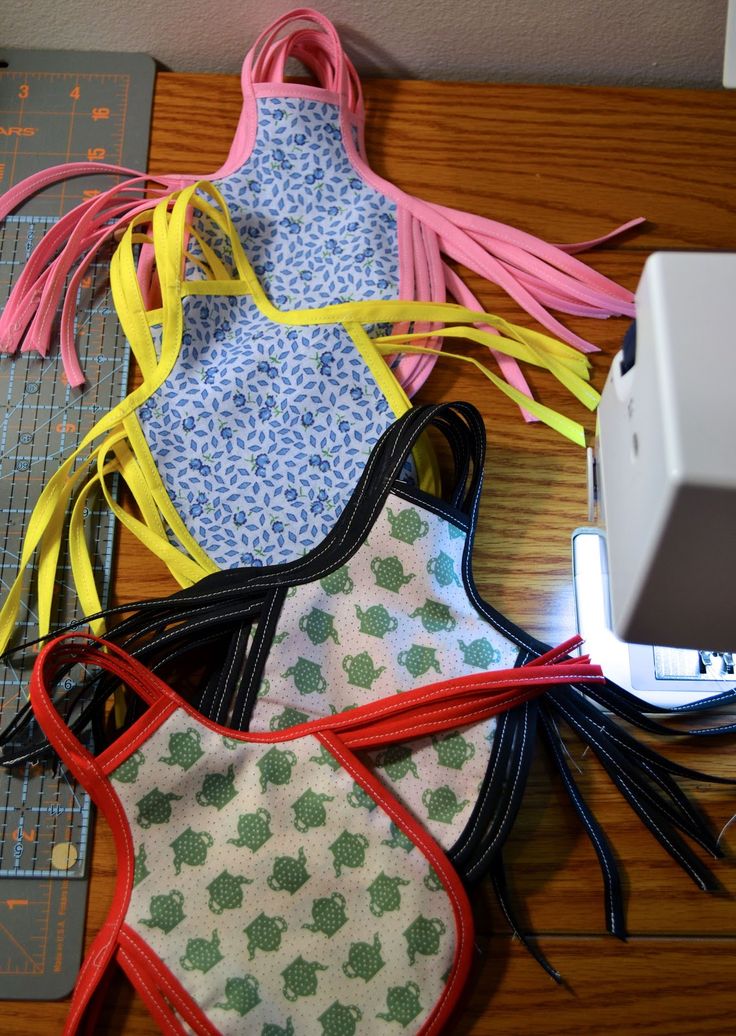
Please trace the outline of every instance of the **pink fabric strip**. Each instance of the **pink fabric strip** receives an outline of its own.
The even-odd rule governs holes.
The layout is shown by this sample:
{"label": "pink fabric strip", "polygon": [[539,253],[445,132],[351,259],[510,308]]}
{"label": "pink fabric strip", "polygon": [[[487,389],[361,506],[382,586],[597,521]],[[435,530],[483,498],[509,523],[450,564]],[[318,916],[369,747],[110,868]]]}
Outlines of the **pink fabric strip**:
{"label": "pink fabric strip", "polygon": [[[633,301],[620,298],[614,298],[610,292],[593,285],[584,283],[581,279],[553,267],[544,259],[516,245],[485,235],[470,233],[470,237],[491,253],[509,269],[530,273],[557,288],[562,298],[567,297],[573,302],[586,302],[608,315],[621,315],[629,308],[633,306]],[[589,272],[591,268],[579,263]]]}
{"label": "pink fabric strip", "polygon": [[[63,180],[79,176],[106,174],[115,174],[135,179],[145,175],[138,171],[111,164],[82,162],[57,165],[31,175],[5,192],[0,199],[0,220],[4,219],[19,205],[45,187]],[[146,177],[152,181],[157,180],[166,186],[173,178],[164,178],[151,175]]]}
{"label": "pink fabric strip", "polygon": [[[437,277],[437,264],[439,260],[439,250],[434,234],[426,234],[424,228],[416,221],[412,219],[412,250],[415,279],[414,298],[418,301],[445,301],[446,294],[443,276]],[[434,358],[426,355],[413,356],[408,354],[400,358],[397,368],[407,395],[412,396],[417,392],[430,373],[434,365]],[[415,322],[414,331],[419,333],[432,331],[437,325],[426,322]],[[428,348],[439,349],[442,343],[436,338],[429,337],[424,341],[419,343]]]}
{"label": "pink fabric strip", "polygon": [[433,208],[464,230],[478,238],[514,245],[543,259],[551,265],[592,287],[597,287],[603,292],[617,299],[629,302],[633,299],[631,292],[570,255],[570,251],[579,251],[603,242],[642,222],[643,218],[636,219],[591,242],[575,244],[566,248],[550,244],[530,234],[497,221],[433,203]]}
{"label": "pink fabric strip", "polygon": [[[222,177],[243,165],[251,153],[257,127],[257,96],[290,96],[310,98],[339,106],[344,146],[358,176],[397,204],[399,225],[399,298],[443,301],[448,291],[465,305],[479,305],[473,294],[442,262],[443,254],[503,288],[523,308],[549,330],[586,353],[595,347],[570,331],[548,311],[548,307],[579,316],[633,315],[633,294],[573,257],[573,253],[606,241],[641,222],[637,219],[596,240],[557,247],[500,222],[413,198],[375,174],[363,159],[363,99],[359,78],[330,20],[310,8],[301,8],[281,16],[260,35],[246,56],[242,70],[243,108],[228,158],[215,177]],[[113,164],[73,163],[40,172],[9,190],[0,201],[0,218],[44,186],[72,176],[111,173],[130,178],[84,204],[62,219],[36,248],[14,288],[0,322],[0,351],[14,351],[26,331],[24,348],[47,352],[56,308],[68,276],[78,262],[68,293],[76,292],[93,257],[104,240],[150,204],[150,199],[130,198],[127,192],[142,190],[146,183],[170,192],[201,177],[148,176]],[[418,391],[434,365],[434,357],[404,355],[396,370],[410,395]],[[73,346],[73,310],[67,294],[62,319],[62,354],[70,382],[80,384],[82,376]],[[299,59],[317,80],[317,86],[282,83],[288,57]],[[509,382],[524,392],[530,392],[516,361],[497,355],[502,372]],[[150,295],[155,276],[151,253],[144,248],[138,274],[144,294]],[[353,133],[357,127],[359,139],[357,149]]]}
{"label": "pink fabric strip", "polygon": [[[531,390],[518,363],[514,358],[492,350],[491,351],[506,381],[515,388],[530,398],[534,398]],[[452,268],[445,264],[444,269],[445,279],[448,292],[458,303],[472,309],[481,310],[482,308],[477,298]],[[535,422],[539,419],[520,407],[521,414],[526,422]],[[498,333],[492,326],[484,324],[477,324],[481,330],[494,334]]]}

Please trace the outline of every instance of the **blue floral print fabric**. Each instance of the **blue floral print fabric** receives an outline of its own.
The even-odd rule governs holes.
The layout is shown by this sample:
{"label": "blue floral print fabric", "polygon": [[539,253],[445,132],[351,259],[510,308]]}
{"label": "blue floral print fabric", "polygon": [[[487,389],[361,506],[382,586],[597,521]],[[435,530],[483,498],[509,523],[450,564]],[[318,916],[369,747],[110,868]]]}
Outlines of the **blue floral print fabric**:
{"label": "blue floral print fabric", "polygon": [[[340,326],[288,328],[270,323],[249,297],[188,297],[185,301],[185,328],[180,355],[170,377],[139,411],[139,419],[166,490],[191,535],[219,568],[272,564],[289,561],[315,547],[331,529],[360,474],[373,445],[395,416],[348,333]],[[258,132],[252,153],[240,170],[217,181],[249,260],[271,302],[279,309],[292,310],[354,300],[398,298],[398,251],[396,205],[362,180],[351,164],[343,146],[338,105],[303,98],[271,97],[258,99]],[[227,243],[204,224],[197,229],[222,258],[228,255]],[[191,280],[203,275],[194,262],[187,272]]]}
{"label": "blue floral print fabric", "polygon": [[395,417],[349,334],[342,325],[288,327],[270,322],[249,296],[189,296],[184,299],[184,331],[180,354],[168,379],[138,411],[139,420],[167,492],[192,536],[220,568],[281,563],[302,555],[324,540],[358,480],[373,445]]}
{"label": "blue floral print fabric", "polygon": [[365,182],[351,164],[342,142],[339,106],[306,98],[270,97],[258,99],[258,130],[252,154],[238,171],[215,181],[225,199],[247,255],[272,303],[281,309],[309,308],[343,301],[398,298],[398,250],[396,204]]}

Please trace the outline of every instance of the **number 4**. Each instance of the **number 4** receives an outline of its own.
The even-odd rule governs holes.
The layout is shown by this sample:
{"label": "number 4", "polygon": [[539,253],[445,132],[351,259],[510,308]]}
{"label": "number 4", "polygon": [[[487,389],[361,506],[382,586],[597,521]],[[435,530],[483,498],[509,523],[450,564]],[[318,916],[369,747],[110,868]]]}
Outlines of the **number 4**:
{"label": "number 4", "polygon": [[75,100],[79,100],[80,96],[80,88],[78,84],[70,91],[69,96]]}

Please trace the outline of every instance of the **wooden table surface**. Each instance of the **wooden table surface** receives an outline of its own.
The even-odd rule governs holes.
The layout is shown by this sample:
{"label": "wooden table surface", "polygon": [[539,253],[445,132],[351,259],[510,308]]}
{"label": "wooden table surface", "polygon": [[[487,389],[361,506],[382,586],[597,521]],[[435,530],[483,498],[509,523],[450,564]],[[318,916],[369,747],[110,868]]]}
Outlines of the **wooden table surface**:
{"label": "wooden table surface", "polygon": [[[658,249],[736,249],[736,92],[450,84],[382,80],[365,83],[368,106],[367,150],[373,169],[415,195],[504,221],[556,242],[591,239],[635,215],[649,220],[636,232],[589,255],[587,262],[634,289],[647,254]],[[713,864],[723,890],[702,894],[672,863],[619,798],[593,760],[570,741],[576,776],[611,838],[623,871],[630,939],[625,944],[605,934],[600,876],[589,844],[543,757],[536,760],[522,812],[506,854],[514,897],[527,926],[566,981],[557,987],[513,939],[489,889],[475,890],[477,965],[449,1031],[465,1036],[501,1033],[691,1034],[734,1030],[736,949],[736,822],[721,838],[728,857]],[[474,561],[480,593],[515,621],[551,643],[562,639],[574,629],[570,574],[570,531],[586,521],[584,453],[543,427],[524,425],[511,405],[476,375],[440,362],[418,400],[469,399],[483,411],[489,435],[486,488]],[[149,168],[154,171],[208,173],[224,160],[239,112],[239,85],[237,77],[160,74],[157,81]],[[143,1036],[158,1030],[123,979],[116,975],[97,1032]],[[90,937],[102,923],[112,891],[116,868],[110,835],[100,819],[95,836],[88,922]],[[5,1003],[0,1007],[1,1031],[17,1035],[60,1032],[66,1003]],[[127,537],[121,535],[116,588],[121,601],[137,598],[143,585],[174,589]],[[733,744],[724,738],[705,744],[676,739],[665,748],[673,759],[736,778]],[[568,323],[600,346],[593,383],[600,389],[627,322],[569,319]],[[719,831],[736,812],[736,790],[701,783],[691,789]],[[595,419],[560,393],[548,377],[530,377],[542,400],[583,421],[591,433]],[[502,291],[468,278],[486,308],[521,322],[530,322]]]}

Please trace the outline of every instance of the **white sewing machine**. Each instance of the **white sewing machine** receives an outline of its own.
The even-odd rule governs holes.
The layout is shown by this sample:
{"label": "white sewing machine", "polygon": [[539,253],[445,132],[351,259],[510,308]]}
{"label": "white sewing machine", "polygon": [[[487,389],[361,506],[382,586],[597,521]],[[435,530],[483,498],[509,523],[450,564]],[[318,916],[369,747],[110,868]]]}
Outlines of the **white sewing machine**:
{"label": "white sewing machine", "polygon": [[595,453],[588,456],[590,519],[603,526],[578,529],[573,533],[573,570],[578,624],[586,649],[612,680],[648,701],[668,707],[697,700],[736,687],[736,253],[655,253],[646,262],[637,292],[637,320],[612,364],[600,403]]}

